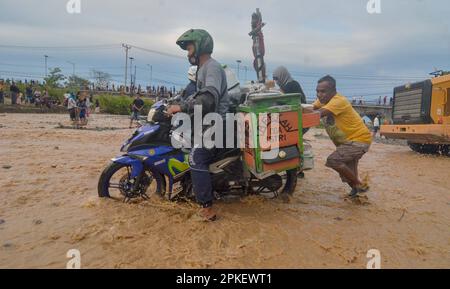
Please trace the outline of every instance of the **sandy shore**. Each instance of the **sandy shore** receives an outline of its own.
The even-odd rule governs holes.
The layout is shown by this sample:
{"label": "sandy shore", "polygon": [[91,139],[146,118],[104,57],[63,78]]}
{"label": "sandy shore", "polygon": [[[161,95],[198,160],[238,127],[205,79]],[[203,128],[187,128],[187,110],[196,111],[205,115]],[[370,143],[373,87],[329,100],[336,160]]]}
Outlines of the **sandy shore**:
{"label": "sandy shore", "polygon": [[120,144],[131,134],[126,117],[94,115],[87,130],[62,129],[57,126],[69,124],[67,115],[47,114],[0,114],[0,268],[65,268],[68,260],[66,254],[69,249],[79,249],[82,268],[295,268],[366,268],[368,249],[378,249],[381,253],[382,268],[450,268],[450,157],[416,155],[405,146],[375,144],[361,162],[361,172],[369,174],[372,188],[368,195],[369,205],[359,205],[343,200],[348,189],[334,172],[324,166],[325,158],[333,151],[333,145],[328,139],[309,133],[315,155],[316,168],[306,173],[306,179],[299,181],[296,192],[290,203],[253,197],[231,204],[219,203],[218,208],[222,219],[216,224],[199,223],[192,217],[196,212],[195,207],[185,204],[167,203],[154,199],[133,204],[126,204],[97,198],[97,183],[100,173],[111,158],[119,154]]}

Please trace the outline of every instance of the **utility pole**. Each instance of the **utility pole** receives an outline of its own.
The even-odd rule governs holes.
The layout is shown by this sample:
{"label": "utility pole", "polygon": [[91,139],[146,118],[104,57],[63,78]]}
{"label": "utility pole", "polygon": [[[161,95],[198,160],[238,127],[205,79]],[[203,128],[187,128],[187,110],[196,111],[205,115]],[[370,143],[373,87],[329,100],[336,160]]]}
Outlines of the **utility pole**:
{"label": "utility pole", "polygon": [[132,67],[134,58],[133,57],[129,57],[130,61],[130,94],[132,89],[133,84],[133,80]]}
{"label": "utility pole", "polygon": [[126,54],[125,57],[125,70],[124,87],[126,93],[127,79],[128,63],[128,52],[130,48],[131,50],[131,46],[126,44],[122,44],[122,47],[126,48],[125,49]]}
{"label": "utility pole", "polygon": [[134,67],[134,75],[133,79],[134,77],[133,83],[133,88],[136,88],[134,86],[136,86],[136,64]]}
{"label": "utility pole", "polygon": [[149,88],[152,84],[152,65],[148,64],[146,65],[149,67],[150,71],[150,77]]}
{"label": "utility pole", "polygon": [[239,82],[240,74],[240,65],[242,61],[240,60],[236,60],[237,64],[237,76]]}
{"label": "utility pole", "polygon": [[48,77],[48,71],[47,64],[47,60],[49,56],[48,55],[44,55],[45,61],[45,77]]}
{"label": "utility pole", "polygon": [[75,74],[75,63],[68,61],[66,62],[70,64],[73,66],[73,74],[72,74],[74,78]]}
{"label": "utility pole", "polygon": [[247,73],[248,67],[246,66],[244,66],[245,74],[245,82],[247,82]]}

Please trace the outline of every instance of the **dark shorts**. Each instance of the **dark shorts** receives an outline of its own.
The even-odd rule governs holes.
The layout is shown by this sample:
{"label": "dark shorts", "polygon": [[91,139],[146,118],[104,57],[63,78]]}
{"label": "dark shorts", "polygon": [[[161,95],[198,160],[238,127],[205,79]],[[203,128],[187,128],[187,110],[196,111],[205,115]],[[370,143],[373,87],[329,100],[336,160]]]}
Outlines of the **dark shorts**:
{"label": "dark shorts", "polygon": [[377,127],[373,127],[373,130],[375,133],[379,131],[380,129],[380,127],[376,126]]}
{"label": "dark shorts", "polygon": [[[350,142],[345,144],[344,144],[337,147],[336,151],[329,156],[326,163],[326,166],[332,168],[337,168],[343,165],[345,165],[357,175],[357,169],[359,161],[363,156],[363,155],[367,153],[370,147],[370,144],[355,142]],[[344,182],[349,183],[342,175],[341,177]]]}
{"label": "dark shorts", "polygon": [[69,108],[70,119],[73,120],[71,121],[76,120],[76,109],[74,108],[70,109]]}
{"label": "dark shorts", "polygon": [[81,109],[80,112],[80,116],[79,114],[80,119],[85,119],[86,117],[86,109]]}

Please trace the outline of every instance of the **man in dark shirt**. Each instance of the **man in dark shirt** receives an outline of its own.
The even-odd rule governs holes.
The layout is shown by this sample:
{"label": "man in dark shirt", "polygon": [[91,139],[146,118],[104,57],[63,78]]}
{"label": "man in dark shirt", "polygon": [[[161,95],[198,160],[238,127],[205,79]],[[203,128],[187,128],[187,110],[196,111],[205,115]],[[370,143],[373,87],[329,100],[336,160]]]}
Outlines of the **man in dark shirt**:
{"label": "man in dark shirt", "polygon": [[139,121],[139,115],[141,111],[144,106],[144,101],[141,99],[139,94],[137,94],[136,97],[131,106],[131,111],[130,124],[129,128],[132,128],[133,120]]}
{"label": "man in dark shirt", "polygon": [[15,82],[12,82],[12,85],[10,86],[11,98],[11,102],[14,106],[17,102],[17,98],[20,92],[19,88],[16,86]]}
{"label": "man in dark shirt", "polygon": [[300,102],[303,104],[307,103],[306,102],[306,97],[302,89],[302,88],[298,82],[292,79],[291,75],[288,71],[284,66],[279,66],[273,73],[273,80],[275,81],[282,91],[282,92],[287,94],[292,93],[299,93],[300,95]]}
{"label": "man in dark shirt", "polygon": [[26,88],[26,101],[27,103],[31,103],[31,101],[33,94],[33,90],[31,84],[31,82]]}

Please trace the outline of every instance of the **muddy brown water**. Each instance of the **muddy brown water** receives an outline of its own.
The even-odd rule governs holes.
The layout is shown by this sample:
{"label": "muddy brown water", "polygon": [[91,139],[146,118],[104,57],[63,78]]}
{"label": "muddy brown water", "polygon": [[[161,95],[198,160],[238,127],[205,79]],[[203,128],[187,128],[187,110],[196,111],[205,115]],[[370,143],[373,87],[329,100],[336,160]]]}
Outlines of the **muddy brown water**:
{"label": "muddy brown water", "polygon": [[168,203],[155,198],[130,204],[97,198],[97,183],[100,173],[111,158],[119,154],[120,145],[131,133],[127,118],[107,115],[93,115],[87,128],[120,128],[116,130],[89,130],[57,129],[59,122],[69,126],[66,115],[48,114],[1,114],[0,122],[0,268],[65,268],[68,260],[66,254],[69,249],[78,249],[81,253],[81,268],[366,268],[368,249],[378,249],[381,254],[381,265],[385,268],[450,268],[450,158],[435,156],[424,156],[411,152],[408,147],[375,143],[361,162],[361,172],[370,176],[371,190],[368,194],[368,204],[360,205],[344,200],[348,189],[334,172],[324,166],[325,159],[334,149],[329,139],[314,136],[315,131],[306,135],[313,145],[316,167],[300,180],[295,193],[289,203],[257,197],[250,197],[237,202],[216,204],[222,220],[213,224],[198,222],[195,217],[197,208],[194,204]]}

